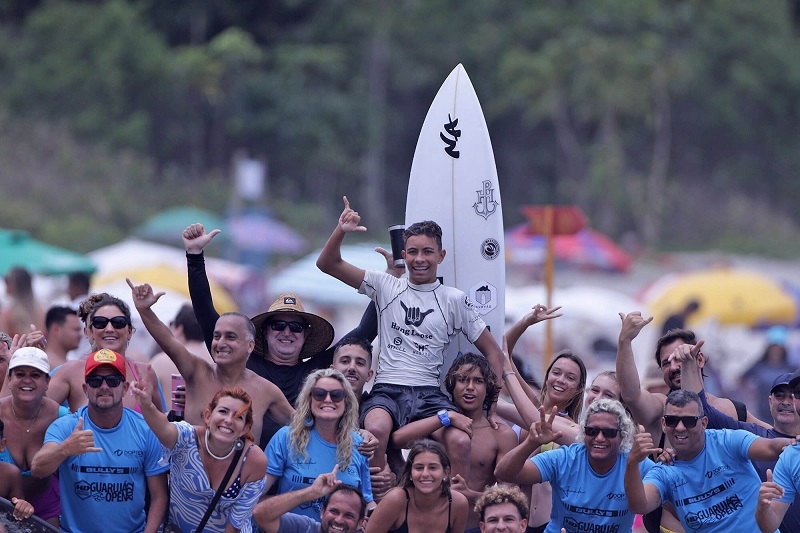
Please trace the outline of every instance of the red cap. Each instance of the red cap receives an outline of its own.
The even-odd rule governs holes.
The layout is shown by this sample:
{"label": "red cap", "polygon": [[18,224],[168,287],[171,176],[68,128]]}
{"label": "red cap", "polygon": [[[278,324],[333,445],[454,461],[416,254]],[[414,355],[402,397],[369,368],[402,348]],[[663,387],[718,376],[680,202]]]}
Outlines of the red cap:
{"label": "red cap", "polygon": [[102,349],[89,355],[86,360],[85,371],[85,377],[89,375],[99,367],[105,365],[111,366],[119,372],[122,376],[126,376],[125,361],[122,355],[114,351],[107,349]]}

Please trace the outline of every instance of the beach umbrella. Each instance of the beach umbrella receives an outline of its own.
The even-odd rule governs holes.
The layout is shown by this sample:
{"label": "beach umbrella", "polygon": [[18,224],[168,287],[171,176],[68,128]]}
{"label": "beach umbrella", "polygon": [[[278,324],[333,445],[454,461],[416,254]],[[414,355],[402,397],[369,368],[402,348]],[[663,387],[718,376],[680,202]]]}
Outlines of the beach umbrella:
{"label": "beach umbrella", "polygon": [[94,262],[84,255],[33,239],[26,231],[0,229],[0,276],[5,276],[13,267],[23,267],[32,274],[51,275],[69,274],[78,272],[93,273],[96,269]]}
{"label": "beach umbrella", "polygon": [[[189,296],[187,275],[185,266],[178,267],[165,264],[157,264],[143,267],[119,270],[103,275],[96,276],[92,283],[92,292],[109,292],[113,290],[112,294],[121,297],[130,294],[130,289],[126,284],[125,279],[128,278],[135,284],[149,283],[155,292],[165,291],[168,295],[175,295],[188,300]],[[219,284],[209,279],[210,286],[215,307],[220,313],[237,311],[238,307],[229,293]]]}
{"label": "beach umbrella", "polygon": [[150,218],[134,230],[133,234],[143,239],[180,246],[182,245],[181,234],[186,227],[194,223],[202,223],[207,230],[221,229],[223,233],[214,239],[225,240],[226,226],[224,220],[213,212],[191,206],[181,206],[164,210]]}
{"label": "beach umbrella", "polygon": [[227,219],[228,237],[238,250],[266,253],[273,253],[296,254],[303,252],[306,248],[306,240],[290,227],[266,213],[260,212],[250,212],[231,216]]}
{"label": "beach umbrella", "polygon": [[[553,249],[557,265],[583,269],[625,273],[631,268],[631,256],[608,237],[598,231],[588,228],[583,228],[572,235],[553,235]],[[510,264],[527,265],[544,265],[546,256],[546,240],[544,236],[528,233],[529,223],[510,228],[505,235],[506,259]]]}
{"label": "beach umbrella", "polygon": [[667,317],[684,309],[689,302],[696,301],[700,304],[699,310],[688,317],[689,325],[712,319],[722,324],[738,324],[750,326],[765,326],[777,324],[794,325],[798,320],[798,304],[791,287],[780,281],[754,271],[732,268],[714,268],[706,270],[668,275],[654,282],[638,298],[645,303],[657,322],[663,322]]}

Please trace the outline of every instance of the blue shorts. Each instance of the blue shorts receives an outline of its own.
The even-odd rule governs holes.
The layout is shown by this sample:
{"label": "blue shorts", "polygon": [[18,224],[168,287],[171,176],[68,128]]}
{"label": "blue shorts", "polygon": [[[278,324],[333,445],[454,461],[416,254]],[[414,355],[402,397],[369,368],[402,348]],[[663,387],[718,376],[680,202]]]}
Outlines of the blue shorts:
{"label": "blue shorts", "polygon": [[363,395],[360,407],[360,424],[363,428],[364,420],[368,412],[376,408],[383,409],[391,415],[393,420],[393,430],[403,426],[410,422],[436,415],[441,409],[457,411],[456,407],[445,393],[438,387],[430,386],[418,387],[390,384],[376,384],[369,393]]}

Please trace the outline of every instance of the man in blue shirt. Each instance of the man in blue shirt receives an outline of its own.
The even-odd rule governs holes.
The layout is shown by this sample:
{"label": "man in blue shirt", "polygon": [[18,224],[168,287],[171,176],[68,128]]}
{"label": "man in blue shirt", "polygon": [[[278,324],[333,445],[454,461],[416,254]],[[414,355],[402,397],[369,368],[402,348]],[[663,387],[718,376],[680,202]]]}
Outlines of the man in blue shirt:
{"label": "man in blue shirt", "polygon": [[640,514],[648,513],[666,501],[672,503],[684,528],[712,533],[733,531],[737,528],[741,531],[757,531],[755,513],[760,480],[750,460],[777,460],[783,448],[792,442],[787,438],[764,439],[743,430],[706,430],[708,421],[697,393],[685,390],[675,390],[667,396],[662,419],[662,427],[675,451],[674,465],[656,465],[642,478],[637,464],[649,454],[662,451],[653,445],[652,436],[643,432],[636,436],[634,447],[629,456],[625,476],[625,491],[630,511]]}
{"label": "man in blue shirt", "polygon": [[[123,406],[122,399],[130,386],[125,380],[125,361],[122,354],[104,348],[86,358],[84,391],[89,403],[71,416],[62,417],[52,423],[46,433],[43,446],[32,460],[32,475],[42,478],[58,470],[62,502],[61,528],[68,532],[82,532],[97,531],[125,533],[157,533],[168,504],[167,473],[169,464],[159,465],[161,445],[140,414]],[[145,489],[150,491],[149,513],[145,513]]]}

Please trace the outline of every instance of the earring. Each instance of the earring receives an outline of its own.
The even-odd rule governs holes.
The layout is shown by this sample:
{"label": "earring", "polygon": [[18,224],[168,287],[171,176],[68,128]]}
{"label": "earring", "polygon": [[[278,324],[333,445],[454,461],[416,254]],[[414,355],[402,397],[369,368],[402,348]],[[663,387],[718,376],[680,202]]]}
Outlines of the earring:
{"label": "earring", "polygon": [[310,428],[314,426],[314,420],[312,416],[310,415],[309,415],[304,419],[304,423],[305,427]]}

